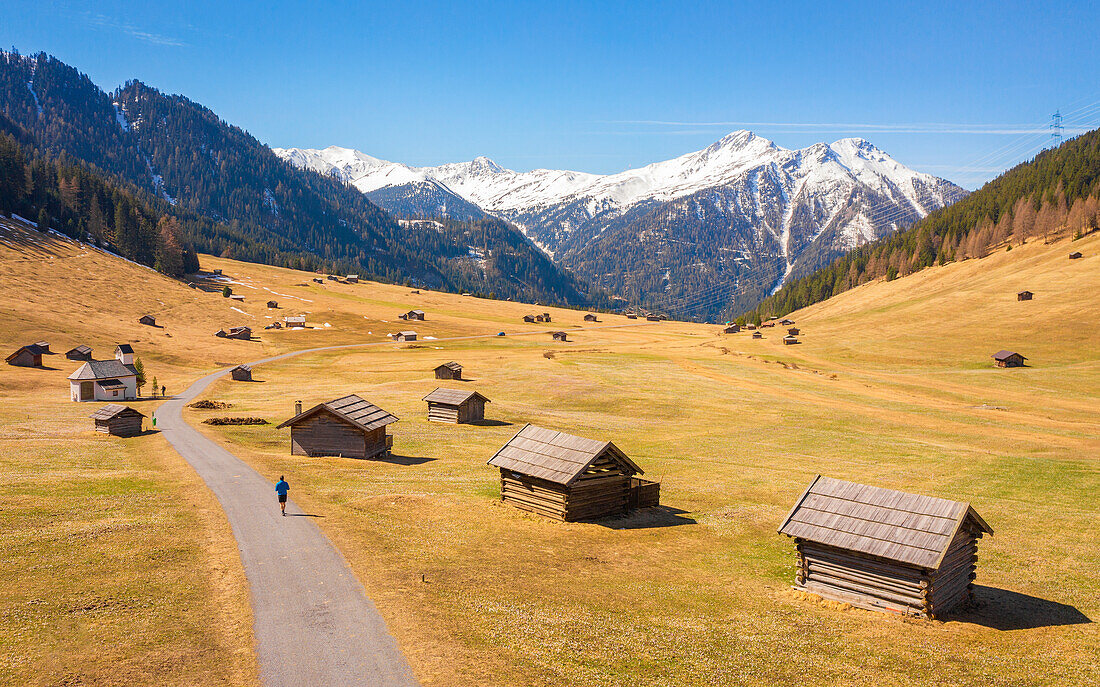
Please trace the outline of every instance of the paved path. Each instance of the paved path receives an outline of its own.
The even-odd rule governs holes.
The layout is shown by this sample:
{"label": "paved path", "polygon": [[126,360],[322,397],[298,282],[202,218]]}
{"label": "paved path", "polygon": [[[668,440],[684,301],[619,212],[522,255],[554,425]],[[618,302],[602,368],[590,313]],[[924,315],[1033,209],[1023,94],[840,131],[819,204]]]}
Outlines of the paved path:
{"label": "paved path", "polygon": [[[375,687],[418,685],[399,647],[340,552],[291,499],[285,517],[280,516],[274,493],[274,476],[263,476],[182,420],[181,409],[215,381],[229,372],[228,368],[199,379],[183,393],[163,403],[156,412],[157,428],[213,491],[227,515],[238,546],[250,588],[261,681],[269,687],[368,685]],[[295,351],[251,363],[257,365],[308,353],[393,344],[385,341]],[[437,342],[495,337],[485,335],[443,338]],[[589,328],[594,329],[638,326],[642,323]],[[525,335],[548,332],[520,332]]]}

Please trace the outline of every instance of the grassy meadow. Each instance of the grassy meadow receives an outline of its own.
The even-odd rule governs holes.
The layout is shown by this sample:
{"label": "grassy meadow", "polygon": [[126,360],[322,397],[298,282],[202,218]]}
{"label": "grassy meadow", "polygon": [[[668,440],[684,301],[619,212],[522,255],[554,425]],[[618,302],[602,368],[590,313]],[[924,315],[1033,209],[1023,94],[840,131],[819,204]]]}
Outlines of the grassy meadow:
{"label": "grassy meadow", "polygon": [[[266,476],[288,475],[293,496],[343,552],[425,685],[907,684],[962,685],[1094,684],[1100,641],[1100,559],[1095,496],[1100,490],[1100,237],[1025,247],[856,289],[793,315],[803,344],[783,347],[780,327],[765,329],[762,341],[687,322],[642,323],[611,314],[585,329],[580,312],[370,284],[314,284],[314,275],[202,256],[203,269],[221,268],[244,304],[180,284],[96,251],[0,227],[0,337],[7,348],[45,338],[60,352],[85,341],[106,358],[116,342],[129,341],[172,393],[208,370],[292,350],[349,343],[373,345],[304,355],[255,367],[253,383],[219,380],[204,397],[233,404],[228,410],[186,412],[193,423],[211,416],[260,415],[272,425],[200,427]],[[246,587],[224,516],[189,467],[156,434],[125,440],[97,436],[86,418],[96,404],[71,404],[65,378],[78,364],[55,354],[41,371],[7,367],[0,384],[8,402],[1,416],[0,505],[2,613],[0,678],[7,682],[139,682],[166,669],[186,684],[255,682]],[[774,528],[817,473],[970,502],[996,532],[979,543],[978,607],[943,621],[912,621],[823,602],[791,591],[795,547]],[[596,523],[553,523],[500,504],[497,472],[485,461],[526,422],[614,442],[661,483],[661,508]],[[397,415],[393,457],[383,461],[290,457],[288,430],[275,430],[299,399],[307,406],[354,392]],[[422,397],[437,386],[476,389],[491,399],[483,427],[428,424]],[[1005,347],[1029,357],[1026,369],[994,370],[989,355]],[[448,359],[463,363],[468,382],[435,381],[430,370]],[[264,324],[287,314],[307,314],[308,330],[263,331]],[[216,340],[214,330],[236,324],[252,325],[258,341]],[[389,343],[384,334],[407,328],[421,333],[415,344]],[[395,315],[412,307],[427,311],[427,322],[404,323]],[[523,313],[551,312],[553,324],[522,324]],[[152,310],[162,330],[139,326],[136,317]],[[550,327],[570,331],[569,343],[551,342]],[[1022,289],[1035,291],[1035,301],[1015,301]],[[1068,262],[1071,245],[1087,258]]]}

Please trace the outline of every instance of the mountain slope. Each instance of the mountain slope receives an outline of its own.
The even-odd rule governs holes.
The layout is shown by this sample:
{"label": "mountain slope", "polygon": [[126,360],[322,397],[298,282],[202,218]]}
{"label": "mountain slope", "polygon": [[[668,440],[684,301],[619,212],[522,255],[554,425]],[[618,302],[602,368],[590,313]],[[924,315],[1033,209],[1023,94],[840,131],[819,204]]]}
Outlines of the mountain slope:
{"label": "mountain slope", "polygon": [[[372,195],[387,189],[401,189],[404,203],[416,184],[437,183],[446,191],[518,226],[563,265],[632,302],[668,309],[683,315],[713,316],[731,301],[754,304],[785,281],[859,245],[888,234],[965,195],[965,191],[941,179],[908,169],[863,139],[847,139],[790,151],[747,131],[737,131],[701,151],[608,176],[550,169],[519,173],[502,168],[486,158],[435,167],[415,167],[384,161],[350,149],[332,147],[322,150],[278,149],[274,152],[295,165],[333,175]],[[724,295],[683,307],[703,290],[724,287]]]}
{"label": "mountain slope", "polygon": [[1055,149],[1045,151],[991,181],[959,203],[933,213],[906,230],[860,248],[789,284],[745,314],[751,319],[783,314],[822,300],[869,281],[885,277],[888,281],[933,265],[986,256],[993,248],[1016,246],[1040,235],[1046,239],[1061,235],[1082,236],[1100,228],[1100,128],[1070,140]]}
{"label": "mountain slope", "polygon": [[51,155],[76,157],[158,197],[166,210],[207,221],[187,224],[188,238],[200,251],[304,269],[354,272],[388,281],[405,281],[454,290],[470,289],[471,284],[506,295],[558,302],[584,303],[583,285],[545,259],[536,248],[511,229],[488,236],[507,238],[498,245],[489,244],[490,259],[501,266],[545,261],[541,288],[527,293],[523,274],[506,273],[490,264],[471,260],[467,234],[475,228],[446,227],[441,231],[408,230],[354,189],[339,180],[290,166],[242,129],[223,122],[212,111],[179,95],[166,95],[135,80],[109,96],[73,68],[43,54],[30,57],[5,52],[0,57],[0,110],[35,138],[36,145]]}

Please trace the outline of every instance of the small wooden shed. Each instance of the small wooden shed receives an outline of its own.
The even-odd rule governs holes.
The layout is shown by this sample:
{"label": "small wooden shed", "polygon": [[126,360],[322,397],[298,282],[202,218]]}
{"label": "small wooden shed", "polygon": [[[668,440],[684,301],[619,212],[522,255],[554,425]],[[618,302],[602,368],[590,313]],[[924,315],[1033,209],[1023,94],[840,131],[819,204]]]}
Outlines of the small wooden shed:
{"label": "small wooden shed", "polygon": [[590,313],[584,315],[583,319],[587,322],[598,322],[597,315]]}
{"label": "small wooden shed", "polygon": [[359,283],[359,274],[350,274],[352,275],[347,275],[346,280],[347,283]]}
{"label": "small wooden shed", "polygon": [[154,316],[150,315],[144,315],[138,319],[140,324],[150,326],[156,326],[156,321]]}
{"label": "small wooden shed", "polygon": [[1080,252],[1074,252],[1069,255],[1069,259],[1079,259],[1083,257],[1082,253]]}
{"label": "small wooden shed", "polygon": [[428,421],[451,423],[471,423],[483,421],[485,404],[491,401],[476,391],[456,390],[437,388],[422,399],[428,404]]}
{"label": "small wooden shed", "polygon": [[772,321],[766,321],[768,322],[763,322],[758,326],[761,328],[768,328],[775,327],[776,322]]}
{"label": "small wooden shed", "polygon": [[1024,366],[1024,362],[1027,358],[1016,352],[1006,350],[1002,350],[992,355],[995,362],[995,366],[1001,368],[1020,367]]}
{"label": "small wooden shed", "polygon": [[1018,293],[1017,298],[1018,301],[1027,301],[1033,299],[1033,293],[1025,290]]}
{"label": "small wooden shed", "polygon": [[757,329],[757,325],[750,323],[748,323],[743,326],[744,329],[748,331],[752,331]]}
{"label": "small wooden shed", "polygon": [[420,310],[412,310],[405,313],[400,314],[398,317],[403,320],[414,320],[425,321],[425,315],[424,311]]}
{"label": "small wooden shed", "polygon": [[66,354],[66,358],[72,360],[86,361],[91,360],[93,351],[88,345],[81,345],[69,350]]}
{"label": "small wooden shed", "polygon": [[642,469],[611,442],[592,440],[527,424],[489,460],[488,464],[499,468],[501,475],[501,500],[518,508],[561,521],[569,522],[623,514],[634,508],[659,505],[659,483],[641,479]]}
{"label": "small wooden shed", "polygon": [[798,336],[800,333],[800,329],[796,327],[791,327],[787,329],[788,335],[794,336]]}
{"label": "small wooden shed", "polygon": [[780,325],[787,326],[793,325],[796,323],[792,320],[788,319],[783,319],[779,321]]}
{"label": "small wooden shed", "polygon": [[300,403],[296,408],[298,414],[281,424],[277,428],[291,427],[291,455],[322,456],[336,456],[365,459],[385,455],[392,445],[392,437],[386,434],[386,426],[399,419],[356,395],[350,395],[325,403],[319,404],[304,412],[300,412]]}
{"label": "small wooden shed", "polygon": [[118,404],[109,404],[100,408],[90,415],[94,422],[96,431],[116,436],[129,437],[136,436],[142,432],[144,415],[138,411],[130,407]]}
{"label": "small wooden shed", "polygon": [[784,345],[794,345],[800,343],[796,336],[790,335],[785,335],[782,340]]}
{"label": "small wooden shed", "polygon": [[21,347],[7,357],[6,362],[11,365],[25,367],[41,367],[43,351],[35,344],[30,344]]}
{"label": "small wooden shed", "polygon": [[994,532],[969,504],[832,479],[818,474],[777,530],[795,539],[798,556],[796,587],[824,598],[867,609],[935,618],[971,598],[977,558],[977,538]]}
{"label": "small wooden shed", "polygon": [[250,382],[253,381],[252,374],[252,370],[250,366],[241,364],[235,367],[231,370],[231,378],[236,381],[246,381]]}
{"label": "small wooden shed", "polygon": [[532,315],[525,315],[522,320],[526,323],[532,323],[536,322],[536,316]]}
{"label": "small wooden shed", "polygon": [[402,331],[391,335],[392,339],[395,341],[417,341],[417,333],[414,331]]}
{"label": "small wooden shed", "polygon": [[462,380],[462,366],[456,362],[451,361],[442,364],[434,368],[435,379],[441,379]]}
{"label": "small wooden shed", "polygon": [[568,341],[567,337],[567,333],[563,331],[557,331],[552,333],[553,340],[558,341],[566,342]]}
{"label": "small wooden shed", "polygon": [[647,315],[645,320],[652,322],[657,322],[661,321],[661,320],[660,316],[656,315]]}
{"label": "small wooden shed", "polygon": [[278,308],[278,304],[277,301],[271,300],[270,300],[266,303],[267,307],[273,309]]}
{"label": "small wooden shed", "polygon": [[761,339],[764,337],[763,336],[762,332],[758,331],[754,331],[751,338],[756,339]]}
{"label": "small wooden shed", "polygon": [[626,316],[629,319],[637,319],[638,315],[634,313],[627,313]]}
{"label": "small wooden shed", "polygon": [[289,328],[294,327],[304,327],[306,324],[306,317],[302,315],[300,316],[288,316],[284,317],[285,326]]}
{"label": "small wooden shed", "polygon": [[729,334],[738,333],[740,332],[740,326],[736,324],[731,324],[724,327],[723,333]]}
{"label": "small wooden shed", "polygon": [[50,349],[50,345],[48,341],[43,340],[33,343],[44,354],[52,354],[52,351]]}
{"label": "small wooden shed", "polygon": [[324,284],[324,280],[320,278],[312,278],[312,282],[320,284]]}

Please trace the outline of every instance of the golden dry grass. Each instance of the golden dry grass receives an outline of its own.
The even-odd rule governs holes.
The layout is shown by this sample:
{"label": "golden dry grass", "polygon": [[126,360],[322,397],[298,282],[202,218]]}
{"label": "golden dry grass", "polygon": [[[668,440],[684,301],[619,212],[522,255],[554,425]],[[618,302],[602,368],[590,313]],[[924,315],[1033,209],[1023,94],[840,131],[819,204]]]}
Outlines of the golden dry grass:
{"label": "golden dry grass", "polygon": [[[294,399],[310,404],[356,392],[399,416],[392,462],[290,457],[285,429],[201,426],[264,474],[288,474],[294,496],[345,554],[425,684],[571,684],[604,685],[723,684],[1089,684],[1100,647],[1096,625],[1079,620],[1100,617],[1095,494],[1098,490],[1100,270],[1092,257],[1070,263],[1066,241],[933,269],[891,283],[868,285],[792,316],[803,330],[800,346],[783,347],[776,327],[761,340],[717,334],[717,327],[672,322],[574,332],[570,344],[552,343],[543,326],[518,322],[523,313],[550,310],[554,328],[578,329],[583,313],[368,284],[313,284],[308,274],[203,257],[204,267],[221,267],[247,299],[240,315],[224,300],[128,267],[124,277],[97,277],[77,266],[80,281],[60,281],[49,263],[27,263],[8,271],[24,294],[0,304],[0,338],[10,344],[50,337],[136,337],[138,352],[176,387],[207,369],[301,347],[384,342],[383,333],[409,328],[437,338],[509,332],[509,337],[380,345],[313,354],[256,367],[254,383],[220,381],[206,396],[235,404],[217,415],[260,415],[277,423],[290,415]],[[812,476],[818,473],[972,502],[997,533],[980,543],[979,609],[944,622],[918,622],[816,602],[790,591],[794,546],[774,529]],[[526,421],[614,441],[662,483],[663,510],[599,524],[555,524],[500,505],[496,473],[484,461]],[[421,397],[437,385],[430,368],[451,358],[464,364],[470,381],[437,384],[475,388],[493,400],[486,410],[495,427],[429,425]],[[219,326],[267,322],[266,299],[280,301],[280,315],[307,311],[314,329],[258,332],[261,342],[228,342],[210,336]],[[75,407],[54,380],[48,390],[3,380],[23,389],[27,407],[55,414]],[[1031,359],[1029,369],[994,370],[988,356],[999,348],[1016,348]],[[163,300],[162,332],[150,333],[132,321],[151,306],[150,298]],[[60,476],[46,475],[32,503],[54,504]],[[64,440],[92,468],[104,461],[76,439]],[[395,315],[414,306],[428,312],[428,322],[403,323]],[[39,432],[29,418],[8,416],[2,427]],[[1089,257],[1100,253],[1100,238],[1073,243]],[[166,476],[158,491],[171,498],[183,486]],[[191,602],[216,606],[215,595],[197,590]],[[1016,303],[1014,294],[1025,287],[1037,293],[1032,302]],[[19,371],[62,380],[71,366],[59,371]],[[90,281],[109,298],[82,297]],[[29,612],[19,626],[51,625]],[[602,316],[607,324],[636,325],[622,317]],[[41,303],[61,299],[56,312],[44,313]],[[71,258],[79,266],[112,258]],[[187,411],[195,423],[210,413]]]}

